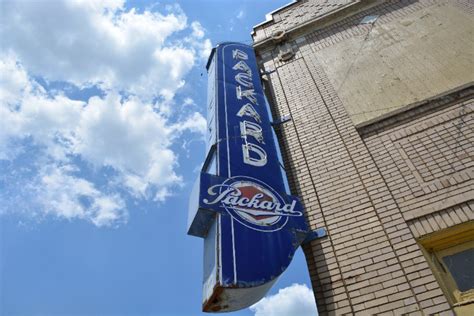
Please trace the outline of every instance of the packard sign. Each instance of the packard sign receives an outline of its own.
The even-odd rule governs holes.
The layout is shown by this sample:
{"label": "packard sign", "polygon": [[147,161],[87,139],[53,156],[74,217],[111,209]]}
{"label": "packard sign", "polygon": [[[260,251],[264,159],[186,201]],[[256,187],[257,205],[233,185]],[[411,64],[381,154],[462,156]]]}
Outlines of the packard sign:
{"label": "packard sign", "polygon": [[203,310],[207,312],[232,311],[248,307],[262,298],[289,264],[295,252],[308,233],[302,207],[297,198],[287,194],[285,187],[286,180],[279,161],[275,137],[271,125],[253,49],[249,46],[237,43],[224,43],[214,49],[208,63],[208,154],[202,171],[193,191],[190,201],[188,234],[204,238],[204,261]]}

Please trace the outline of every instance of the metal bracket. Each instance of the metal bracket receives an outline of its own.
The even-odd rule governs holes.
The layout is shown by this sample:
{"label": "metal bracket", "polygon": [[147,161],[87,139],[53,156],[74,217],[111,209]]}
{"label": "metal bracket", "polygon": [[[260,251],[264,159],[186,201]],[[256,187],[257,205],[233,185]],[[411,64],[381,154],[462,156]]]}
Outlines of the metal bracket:
{"label": "metal bracket", "polygon": [[291,116],[289,115],[285,115],[279,120],[275,121],[270,124],[274,127],[275,127],[291,120],[292,120]]}
{"label": "metal bracket", "polygon": [[311,231],[309,231],[305,239],[302,244],[305,244],[310,242],[316,239],[321,238],[327,236],[327,232],[325,228],[321,228]]}
{"label": "metal bracket", "polygon": [[261,70],[261,75],[268,75],[273,73],[276,72],[276,69],[272,69],[274,70]]}
{"label": "metal bracket", "polygon": [[359,24],[369,24],[374,25],[377,20],[379,16],[377,15],[368,15],[363,18]]}

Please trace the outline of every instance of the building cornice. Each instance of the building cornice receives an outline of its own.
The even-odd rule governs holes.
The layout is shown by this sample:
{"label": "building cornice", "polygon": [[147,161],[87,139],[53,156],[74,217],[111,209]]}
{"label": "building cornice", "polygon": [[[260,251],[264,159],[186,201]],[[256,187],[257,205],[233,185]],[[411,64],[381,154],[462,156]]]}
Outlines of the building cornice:
{"label": "building cornice", "polygon": [[[283,30],[287,39],[293,39],[306,33],[314,31],[318,29],[321,29],[335,23],[369,8],[375,6],[384,2],[384,0],[356,0],[356,1],[340,7],[323,15],[299,24],[296,26]],[[271,35],[262,40],[254,42],[253,46],[256,51],[264,51],[276,45],[275,42]],[[273,21],[273,14],[274,14],[283,9],[300,4],[300,0],[298,0],[276,10],[271,12],[272,18],[254,27],[253,35],[255,30]]]}

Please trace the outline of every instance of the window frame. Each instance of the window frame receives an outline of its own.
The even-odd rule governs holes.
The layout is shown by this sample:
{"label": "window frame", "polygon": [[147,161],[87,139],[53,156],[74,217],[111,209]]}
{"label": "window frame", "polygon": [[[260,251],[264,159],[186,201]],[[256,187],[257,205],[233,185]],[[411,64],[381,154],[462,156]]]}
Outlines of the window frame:
{"label": "window frame", "polygon": [[423,252],[433,273],[451,305],[455,307],[474,303],[474,288],[463,292],[458,289],[457,284],[449,269],[443,261],[443,257],[455,254],[468,249],[474,249],[474,222],[470,221],[453,227],[436,232],[420,239],[419,242],[422,246]]}

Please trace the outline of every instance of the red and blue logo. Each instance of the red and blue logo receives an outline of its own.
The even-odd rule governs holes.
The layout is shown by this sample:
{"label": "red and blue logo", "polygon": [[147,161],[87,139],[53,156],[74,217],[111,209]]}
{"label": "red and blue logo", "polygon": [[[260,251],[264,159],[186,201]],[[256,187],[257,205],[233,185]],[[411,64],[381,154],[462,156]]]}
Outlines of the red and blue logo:
{"label": "red and blue logo", "polygon": [[208,188],[207,195],[202,202],[209,206],[213,205],[223,207],[236,221],[249,228],[260,231],[269,232],[273,232],[279,230],[285,226],[290,216],[303,216],[302,212],[298,208],[298,201],[294,199],[287,201],[277,192],[264,182],[254,178],[245,176],[238,176],[226,179],[223,183],[214,185]]}

